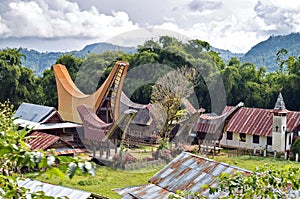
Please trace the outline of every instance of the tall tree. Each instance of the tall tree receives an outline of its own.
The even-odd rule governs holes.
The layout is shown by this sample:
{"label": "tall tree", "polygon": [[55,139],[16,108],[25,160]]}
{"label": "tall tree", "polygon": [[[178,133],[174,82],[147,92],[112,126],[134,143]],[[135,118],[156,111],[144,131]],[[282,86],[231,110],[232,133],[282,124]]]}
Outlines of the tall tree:
{"label": "tall tree", "polygon": [[168,141],[170,134],[170,132],[174,125],[180,121],[180,117],[179,112],[181,109],[181,101],[182,99],[190,96],[194,91],[194,87],[193,83],[192,83],[197,76],[196,70],[192,68],[182,67],[172,71],[171,71],[162,77],[156,82],[152,88],[151,100],[154,105],[159,109],[160,109],[159,113],[161,113],[160,117],[163,121],[162,127],[160,132],[160,136],[165,140],[163,141]]}

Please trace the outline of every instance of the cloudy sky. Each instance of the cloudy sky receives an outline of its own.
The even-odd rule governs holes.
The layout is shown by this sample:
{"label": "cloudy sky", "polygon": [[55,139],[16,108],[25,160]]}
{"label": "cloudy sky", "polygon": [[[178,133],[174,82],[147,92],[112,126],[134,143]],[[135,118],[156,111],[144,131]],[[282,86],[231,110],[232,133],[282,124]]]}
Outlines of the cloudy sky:
{"label": "cloudy sky", "polygon": [[247,52],[254,45],[272,35],[284,35],[294,32],[300,32],[300,1],[288,0],[185,0],[178,1],[168,0],[64,0],[0,0],[0,48],[9,47],[25,47],[42,51],[67,51],[81,48],[90,43],[112,41],[128,39],[127,44],[131,45],[140,37],[151,38],[153,33],[165,35],[171,32],[193,39],[195,38],[207,41],[214,47],[231,50],[233,52]]}

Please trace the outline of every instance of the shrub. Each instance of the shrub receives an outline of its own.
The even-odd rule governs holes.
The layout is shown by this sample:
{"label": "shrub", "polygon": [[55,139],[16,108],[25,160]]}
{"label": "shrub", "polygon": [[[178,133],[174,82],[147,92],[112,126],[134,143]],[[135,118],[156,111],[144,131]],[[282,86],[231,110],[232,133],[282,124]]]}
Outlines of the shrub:
{"label": "shrub", "polygon": [[300,154],[300,138],[296,139],[292,145],[292,148],[291,149],[293,154],[295,155],[296,153]]}

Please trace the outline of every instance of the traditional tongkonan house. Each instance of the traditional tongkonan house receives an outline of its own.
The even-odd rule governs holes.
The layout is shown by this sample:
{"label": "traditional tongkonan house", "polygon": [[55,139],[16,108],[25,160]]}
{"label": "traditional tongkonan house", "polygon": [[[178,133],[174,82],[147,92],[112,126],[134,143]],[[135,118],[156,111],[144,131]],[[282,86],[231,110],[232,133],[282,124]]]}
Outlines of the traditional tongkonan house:
{"label": "traditional tongkonan house", "polygon": [[22,103],[19,107],[14,115],[14,124],[18,125],[20,129],[21,128],[25,128],[31,131],[26,135],[31,137],[28,142],[33,150],[38,149],[46,150],[53,148],[57,151],[58,154],[72,154],[81,152],[85,152],[82,145],[76,130],[76,128],[81,127],[81,125],[74,123],[70,122],[66,122],[62,119],[60,115],[54,107],[43,106],[34,104],[26,103]]}
{"label": "traditional tongkonan house", "polygon": [[195,125],[193,129],[196,135],[195,134],[196,143],[201,147],[212,147],[219,146],[220,142],[220,141],[223,137],[223,135],[226,130],[227,125],[230,120],[236,113],[244,104],[241,101],[237,106],[233,107],[219,116],[213,113],[206,114],[202,114],[199,118]]}

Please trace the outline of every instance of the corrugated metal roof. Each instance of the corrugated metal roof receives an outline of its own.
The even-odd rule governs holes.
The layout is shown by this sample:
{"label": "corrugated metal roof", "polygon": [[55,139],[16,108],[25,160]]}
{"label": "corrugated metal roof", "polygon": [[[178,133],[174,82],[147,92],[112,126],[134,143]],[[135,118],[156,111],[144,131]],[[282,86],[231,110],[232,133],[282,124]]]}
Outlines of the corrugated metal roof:
{"label": "corrugated metal roof", "polygon": [[24,187],[31,190],[31,192],[43,191],[46,194],[44,195],[51,196],[56,198],[58,197],[62,197],[66,196],[70,199],[86,199],[90,197],[91,196],[95,198],[105,198],[89,192],[88,192],[71,188],[55,185],[50,184],[39,181],[28,179],[24,179],[26,180],[18,181],[18,185],[22,187]]}
{"label": "corrugated metal roof", "polygon": [[29,135],[35,137],[31,139],[28,142],[28,143],[31,147],[32,150],[39,150],[37,149],[45,150],[59,140],[60,140],[60,137],[58,136],[53,135],[36,131],[32,133]]}
{"label": "corrugated metal roof", "polygon": [[[272,134],[273,113],[273,109],[250,108],[243,107],[237,111],[229,121],[227,127],[227,131],[254,135],[267,136],[271,136]],[[300,112],[291,111],[287,111],[287,129],[292,131],[299,126],[300,122]],[[226,106],[223,112],[224,113],[229,111],[234,107]]]}
{"label": "corrugated metal roof", "polygon": [[74,123],[68,122],[63,122],[61,123],[51,123],[41,124],[33,129],[34,130],[43,130],[58,129],[73,128],[77,128],[82,127],[82,125]]}
{"label": "corrugated metal roof", "polygon": [[69,122],[53,123],[42,123],[34,122],[22,119],[16,119],[12,122],[17,125],[24,128],[35,130],[45,130],[58,129],[71,128],[75,128],[82,127],[82,125],[74,123]]}
{"label": "corrugated metal roof", "polygon": [[236,113],[244,104],[241,101],[238,105],[225,112],[223,112],[223,114],[219,116],[213,113],[205,114],[200,115],[199,119],[194,127],[194,130],[201,133],[205,133],[205,139],[210,140],[221,140],[224,129],[226,123],[227,125],[228,120],[233,117]]}
{"label": "corrugated metal roof", "polygon": [[46,119],[49,115],[50,117],[52,112],[56,112],[56,109],[53,107],[43,106],[34,104],[26,103],[25,102],[21,104],[17,110],[14,116],[14,118],[19,118],[33,122],[37,122],[38,123],[44,121],[42,120],[46,120]]}
{"label": "corrugated metal roof", "polygon": [[53,135],[37,131],[34,132],[29,135],[33,137],[34,138],[29,139],[28,143],[31,147],[32,150],[44,150],[48,149],[52,145],[58,141],[61,140],[67,146],[64,148],[57,148],[55,149],[55,153],[58,155],[64,155],[78,153],[82,153],[87,151],[84,149],[77,148],[73,148],[73,145],[70,143],[64,140],[58,136]]}
{"label": "corrugated metal roof", "polygon": [[55,152],[57,155],[64,155],[75,154],[87,152],[87,150],[83,149],[64,149],[62,150],[56,149]]}
{"label": "corrugated metal roof", "polygon": [[145,186],[145,185],[135,188],[131,187],[126,190],[115,190],[119,193],[125,194],[123,198],[133,198],[136,196],[142,198],[155,198],[159,199],[164,198],[168,198],[168,195],[175,193],[178,190],[185,190],[191,192],[199,192],[203,195],[209,198],[219,198],[221,195],[225,197],[226,193],[217,193],[217,195],[213,195],[209,194],[209,189],[203,189],[202,186],[206,184],[214,187],[218,187],[218,183],[215,178],[219,176],[223,173],[231,173],[238,170],[239,171],[247,173],[251,173],[250,171],[230,165],[223,163],[218,162],[202,157],[188,153],[183,152],[174,159],[167,165],[161,170],[149,179],[150,185]]}

